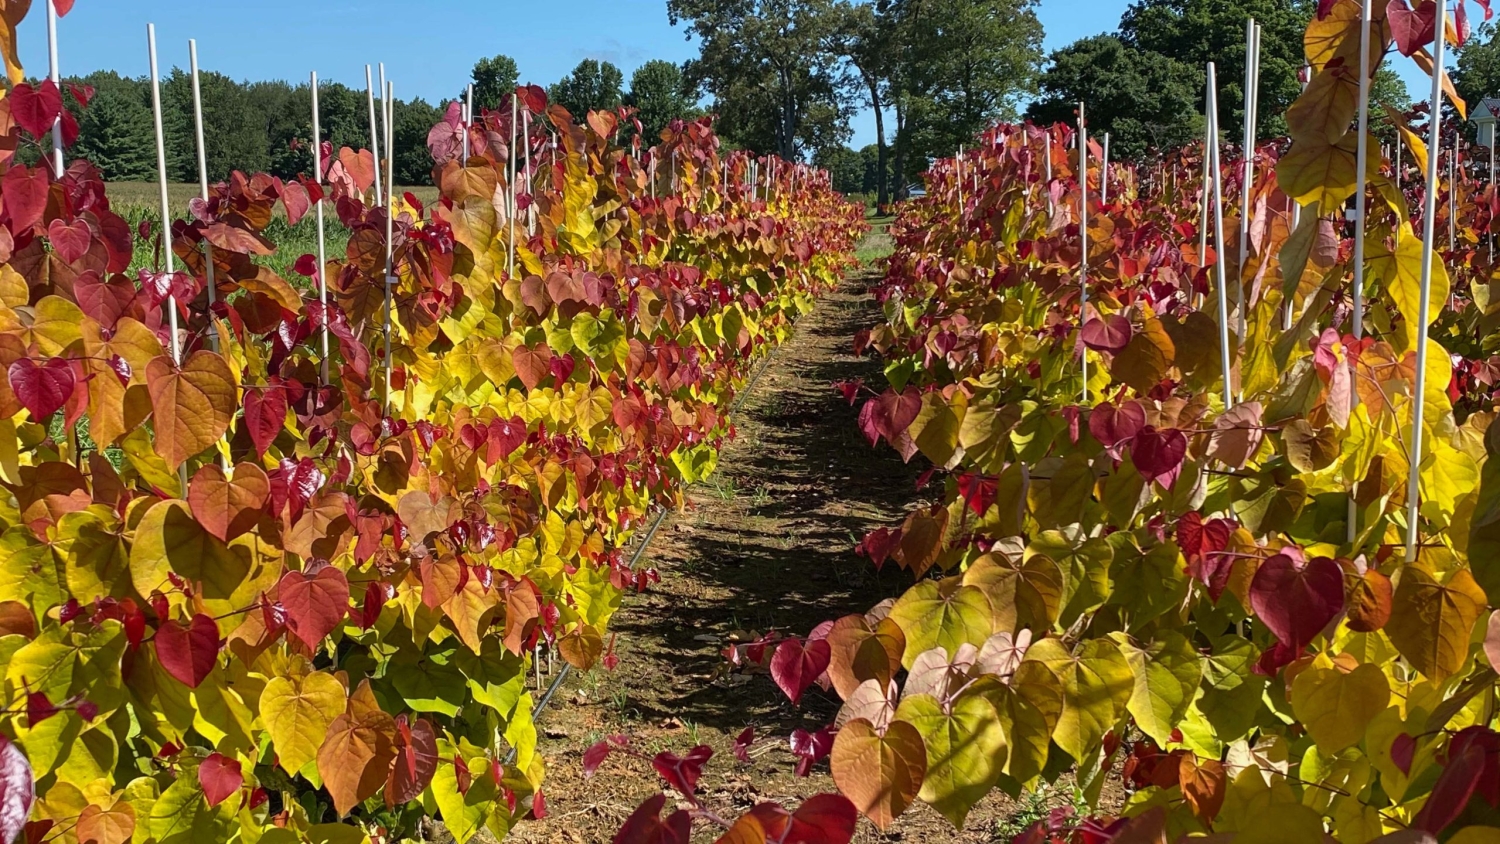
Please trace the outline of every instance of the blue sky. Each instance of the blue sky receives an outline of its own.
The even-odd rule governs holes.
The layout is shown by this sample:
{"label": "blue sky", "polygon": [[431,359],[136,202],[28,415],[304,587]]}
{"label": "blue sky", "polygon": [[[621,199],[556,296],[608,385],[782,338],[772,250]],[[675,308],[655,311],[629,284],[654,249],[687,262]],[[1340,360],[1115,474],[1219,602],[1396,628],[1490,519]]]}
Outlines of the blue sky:
{"label": "blue sky", "polygon": [[[65,75],[111,68],[131,77],[148,72],[145,24],[156,23],[161,66],[187,65],[187,38],[197,38],[201,66],[241,79],[285,79],[301,83],[313,69],[322,77],[362,88],[365,64],[383,61],[401,99],[418,96],[437,103],[461,90],[476,59],[502,52],[516,58],[523,79],[546,85],[558,80],[583,58],[608,59],[627,73],[651,57],[681,62],[696,55],[696,46],[668,22],[664,0],[565,0],[543,3],[479,0],[240,0],[78,0],[72,12],[59,23],[60,60]],[[1085,36],[1115,29],[1129,0],[1042,0],[1038,9],[1048,51]],[[44,75],[47,65],[43,1],[37,0],[20,33],[22,59],[30,74]],[[1399,62],[1413,98],[1423,98],[1429,81],[1407,61]],[[855,148],[874,141],[874,116],[867,111],[854,121]]]}

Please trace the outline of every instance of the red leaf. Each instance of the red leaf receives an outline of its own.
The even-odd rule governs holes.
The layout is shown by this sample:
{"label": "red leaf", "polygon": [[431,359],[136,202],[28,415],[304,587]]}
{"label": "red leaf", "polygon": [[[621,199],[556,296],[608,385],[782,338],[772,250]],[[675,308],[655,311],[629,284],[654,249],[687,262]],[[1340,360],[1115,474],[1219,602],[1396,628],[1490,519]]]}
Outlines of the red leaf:
{"label": "red leaf", "polygon": [[755,738],[753,727],[746,727],[736,738],[733,745],[733,752],[735,756],[740,762],[748,764],[751,760],[748,754],[748,750],[753,743]]}
{"label": "red leaf", "polygon": [[1393,741],[1390,751],[1391,760],[1403,773],[1409,775],[1416,747],[1416,740],[1410,735],[1404,732],[1397,735]]}
{"label": "red leaf", "polygon": [[795,705],[799,704],[802,695],[828,667],[832,651],[826,640],[809,641],[805,647],[799,640],[787,639],[778,646],[771,661],[770,670],[773,680]]}
{"label": "red leaf", "polygon": [[316,650],[322,641],[340,624],[347,614],[350,594],[348,581],[343,571],[329,564],[310,576],[304,572],[288,571],[277,585],[281,604],[286,608],[288,628],[311,649]]}
{"label": "red leaf", "polygon": [[1140,429],[1131,441],[1131,457],[1138,472],[1148,481],[1163,479],[1163,485],[1170,487],[1175,480],[1187,452],[1187,440],[1182,431],[1175,429],[1156,429],[1149,425]]}
{"label": "red leaf", "polygon": [[812,734],[803,729],[795,729],[788,740],[793,753],[799,757],[795,770],[796,776],[807,777],[812,765],[824,758],[831,752],[834,735],[830,727],[825,727]]}
{"label": "red leaf", "polygon": [[527,436],[526,423],[518,415],[508,420],[496,420],[490,424],[487,434],[488,446],[486,450],[486,461],[492,463],[505,458],[515,451],[525,440]]}
{"label": "red leaf", "polygon": [[59,18],[66,16],[73,7],[75,0],[53,0],[54,7]]}
{"label": "red leaf", "polygon": [[21,836],[35,800],[35,787],[32,768],[24,754],[5,735],[0,735],[0,841],[14,842]]}
{"label": "red leaf", "polygon": [[792,823],[788,835],[782,840],[806,844],[847,844],[853,837],[859,812],[848,799],[839,794],[818,794],[810,797],[792,814]]}
{"label": "red leaf", "polygon": [[11,113],[17,125],[37,139],[49,132],[62,113],[62,101],[60,89],[48,78],[34,88],[26,83],[17,84],[10,92]]}
{"label": "red leaf", "polygon": [[18,236],[41,222],[45,211],[49,190],[48,173],[44,167],[31,168],[12,166],[0,179],[0,195],[4,196],[4,209],[11,222],[9,227],[12,234]]}
{"label": "red leaf", "polygon": [[711,757],[714,751],[706,745],[698,745],[690,750],[686,756],[680,757],[665,751],[658,754],[652,759],[652,765],[667,783],[682,794],[689,795],[694,794],[704,766]]}
{"label": "red leaf", "polygon": [[1397,46],[1403,55],[1411,57],[1433,41],[1436,12],[1436,6],[1433,0],[1423,0],[1415,11],[1408,5],[1407,0],[1389,0],[1386,11],[1387,21]]}
{"label": "red leaf", "polygon": [[1080,332],[1080,340],[1088,349],[1116,354],[1123,350],[1129,342],[1133,333],[1132,325],[1127,318],[1119,314],[1112,314],[1101,318],[1097,317],[1089,320],[1084,324]]}
{"label": "red leaf", "polygon": [[1278,638],[1296,653],[1300,653],[1343,609],[1345,593],[1342,570],[1331,558],[1319,557],[1299,566],[1290,555],[1282,553],[1270,558],[1260,565],[1250,585],[1250,603],[1255,614]]}
{"label": "red leaf", "polygon": [[217,624],[209,617],[200,613],[194,615],[189,625],[170,619],[164,621],[158,629],[154,640],[158,659],[164,669],[172,676],[191,688],[199,686],[216,665],[220,642]]}
{"label": "red leaf", "polygon": [[198,777],[209,806],[216,806],[235,793],[244,785],[244,779],[240,762],[226,757],[216,752],[205,758],[198,768]]}
{"label": "red leaf", "polygon": [[[1477,743],[1466,743],[1461,751],[1451,752],[1448,760],[1421,810],[1413,821],[1412,827],[1436,834],[1442,831],[1461,814],[1478,787],[1485,765],[1485,748]],[[1453,748],[1455,742],[1450,742],[1450,752]]]}
{"label": "red leaf", "polygon": [[66,264],[74,264],[86,255],[92,243],[92,233],[87,223],[82,220],[75,220],[70,225],[59,218],[52,220],[48,227],[48,238],[56,254]]}
{"label": "red leaf", "polygon": [[608,756],[612,748],[610,741],[606,739],[598,742],[586,749],[583,754],[583,770],[586,778],[593,776]]}
{"label": "red leaf", "polygon": [[455,753],[453,760],[455,771],[455,775],[456,787],[461,795],[466,795],[472,786],[472,774],[462,756]]}
{"label": "red leaf", "polygon": [[288,404],[285,390],[278,385],[266,387],[246,388],[244,397],[245,421],[249,435],[257,451],[263,455],[284,427]]}
{"label": "red leaf", "polygon": [[297,259],[293,266],[294,272],[309,278],[315,278],[318,274],[318,267],[316,255],[310,254],[304,254]]}
{"label": "red leaf", "polygon": [[678,810],[664,820],[659,816],[666,803],[666,795],[660,793],[645,800],[627,819],[613,839],[613,844],[686,844],[690,840],[691,818],[686,811]]}
{"label": "red leaf", "polygon": [[[80,109],[87,109],[91,101],[96,93],[96,89],[90,85],[81,85],[71,82],[66,83],[70,93],[72,94]],[[71,4],[71,0],[67,1]]]}
{"label": "red leaf", "polygon": [[289,226],[295,226],[307,212],[311,205],[311,200],[306,189],[300,182],[290,181],[284,185],[281,197],[287,213],[287,221]]}
{"label": "red leaf", "polygon": [[1095,406],[1089,413],[1088,422],[1089,431],[1103,446],[1109,447],[1132,438],[1145,426],[1146,418],[1144,408],[1137,401],[1128,401],[1117,407],[1107,403]]}
{"label": "red leaf", "polygon": [[76,379],[70,362],[63,358],[48,358],[44,364],[39,366],[30,358],[21,358],[12,363],[8,369],[9,384],[16,397],[29,412],[33,422],[43,423],[65,404],[75,387]]}
{"label": "red leaf", "polygon": [[26,694],[26,712],[29,726],[34,727],[42,721],[56,714],[59,710],[48,698],[43,692],[36,691]]}
{"label": "red leaf", "polygon": [[922,402],[921,393],[914,387],[909,387],[899,395],[889,390],[872,400],[877,404],[874,420],[877,430],[889,441],[893,442],[899,439],[915,420],[921,408]]}
{"label": "red leaf", "polygon": [[432,779],[439,763],[436,735],[431,723],[426,718],[419,718],[408,726],[403,715],[398,721],[395,742],[397,755],[386,786],[385,797],[388,807],[411,802],[420,796]]}

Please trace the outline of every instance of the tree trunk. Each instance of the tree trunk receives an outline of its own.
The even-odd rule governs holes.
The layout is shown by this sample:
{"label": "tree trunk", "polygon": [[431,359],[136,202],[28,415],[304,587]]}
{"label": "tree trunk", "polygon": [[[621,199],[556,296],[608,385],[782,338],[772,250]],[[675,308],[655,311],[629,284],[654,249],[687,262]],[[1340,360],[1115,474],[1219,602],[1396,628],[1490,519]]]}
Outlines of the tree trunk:
{"label": "tree trunk", "polygon": [[876,176],[877,198],[877,209],[883,211],[889,200],[887,181],[887,149],[884,132],[882,103],[879,94],[878,80],[867,75],[866,79],[870,92],[870,97],[875,116],[877,136],[877,172]]}
{"label": "tree trunk", "polygon": [[895,198],[904,199],[907,195],[905,176],[905,165],[907,138],[905,107],[901,97],[894,97],[894,105],[896,120],[896,146],[894,160],[894,176],[898,183],[894,187]]}

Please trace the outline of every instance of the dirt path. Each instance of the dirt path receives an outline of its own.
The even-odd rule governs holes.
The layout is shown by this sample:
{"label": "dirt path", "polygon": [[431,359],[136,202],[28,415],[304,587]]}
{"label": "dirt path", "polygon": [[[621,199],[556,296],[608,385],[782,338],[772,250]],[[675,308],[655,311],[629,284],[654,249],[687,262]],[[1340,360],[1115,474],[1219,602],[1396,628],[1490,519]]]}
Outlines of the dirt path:
{"label": "dirt path", "polygon": [[[569,680],[540,721],[543,750],[549,761],[546,793],[550,817],[515,829],[511,839],[526,842],[608,842],[626,816],[659,786],[647,764],[612,756],[592,780],[582,779],[582,751],[608,733],[628,733],[641,750],[683,752],[701,742],[717,750],[699,788],[709,806],[735,816],[761,799],[794,804],[804,796],[834,790],[826,760],[807,778],[795,778],[787,738],[794,728],[815,729],[832,720],[839,700],[814,686],[795,709],[766,675],[726,675],[720,648],[735,631],[804,633],[823,620],[862,611],[910,586],[910,576],[890,566],[880,573],[851,550],[860,537],[875,527],[894,524],[918,496],[913,487],[921,467],[904,465],[889,448],[871,448],[858,432],[855,411],[831,387],[831,382],[858,377],[881,384],[879,364],[851,355],[853,334],[878,320],[878,307],[867,293],[876,276],[868,273],[850,278],[799,323],[796,336],[772,358],[736,416],[738,437],[725,451],[714,479],[689,491],[689,511],[669,516],[644,557],[661,572],[662,582],[644,595],[629,596],[613,622],[620,662],[614,673],[598,668]],[[920,803],[883,836],[863,820],[856,841],[973,842],[1007,840],[1014,824],[999,825],[1016,807],[994,794],[974,809],[962,834]],[[749,724],[757,731],[750,767],[737,762],[730,751],[734,738]],[[713,841],[709,826],[700,822],[698,839]]]}

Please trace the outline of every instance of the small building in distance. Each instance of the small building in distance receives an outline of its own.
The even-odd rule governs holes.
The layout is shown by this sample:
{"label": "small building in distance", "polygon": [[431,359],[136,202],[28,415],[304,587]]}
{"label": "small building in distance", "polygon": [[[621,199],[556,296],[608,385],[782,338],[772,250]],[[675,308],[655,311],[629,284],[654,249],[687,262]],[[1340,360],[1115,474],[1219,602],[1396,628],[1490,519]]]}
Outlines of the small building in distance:
{"label": "small building in distance", "polygon": [[1476,125],[1476,139],[1478,144],[1487,147],[1493,147],[1497,120],[1500,120],[1500,98],[1486,97],[1471,112],[1470,121]]}

